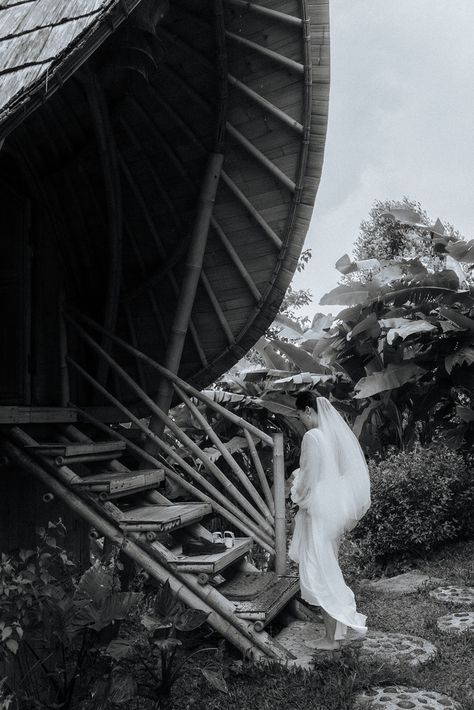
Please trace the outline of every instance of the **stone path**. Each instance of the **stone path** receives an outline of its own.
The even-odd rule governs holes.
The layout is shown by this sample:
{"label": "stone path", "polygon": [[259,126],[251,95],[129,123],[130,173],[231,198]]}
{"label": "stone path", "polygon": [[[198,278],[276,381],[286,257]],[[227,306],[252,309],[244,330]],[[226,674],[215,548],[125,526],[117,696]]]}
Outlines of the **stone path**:
{"label": "stone path", "polygon": [[440,631],[447,633],[457,633],[474,632],[474,612],[455,612],[440,617],[437,621],[437,625]]}
{"label": "stone path", "polygon": [[449,586],[441,586],[436,588],[430,592],[430,596],[438,601],[444,602],[453,605],[474,606],[474,587],[460,587],[451,585]]}
{"label": "stone path", "polygon": [[448,696],[437,692],[402,686],[392,686],[388,687],[376,687],[364,692],[355,699],[355,709],[380,710],[398,710],[402,709],[423,710],[461,710],[461,706]]}
{"label": "stone path", "polygon": [[421,665],[431,660],[436,655],[437,651],[436,647],[430,642],[420,637],[398,633],[390,633],[373,630],[369,630],[368,634],[362,643],[361,651],[361,655],[370,659],[374,658],[379,661],[384,661],[393,665],[401,662],[405,662],[412,666],[416,666]]}
{"label": "stone path", "polygon": [[388,594],[399,595],[409,594],[417,592],[428,584],[440,584],[443,580],[439,578],[434,578],[416,571],[411,571],[391,577],[383,578],[376,580],[362,580],[361,585],[362,589],[367,589]]}

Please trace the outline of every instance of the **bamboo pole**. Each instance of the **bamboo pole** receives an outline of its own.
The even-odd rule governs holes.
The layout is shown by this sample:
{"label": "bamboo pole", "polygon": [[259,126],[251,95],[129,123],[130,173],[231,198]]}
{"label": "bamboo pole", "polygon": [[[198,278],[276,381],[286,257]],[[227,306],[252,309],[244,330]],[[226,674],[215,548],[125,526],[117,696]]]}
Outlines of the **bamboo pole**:
{"label": "bamboo pole", "polygon": [[240,35],[227,30],[225,34],[230,39],[245,47],[262,55],[277,63],[281,64],[284,68],[297,74],[303,74],[304,70],[304,65],[296,61],[278,53]]}
{"label": "bamboo pole", "polygon": [[273,498],[269,484],[254,442],[248,431],[244,429],[244,433],[252,460],[260,483],[261,489],[265,497],[265,499],[273,517],[275,514],[275,507]]}
{"label": "bamboo pole", "polygon": [[[152,439],[157,446],[161,448],[183,468],[192,478],[198,482],[216,498],[221,503],[223,507],[228,509],[227,514],[231,511],[236,520],[240,520],[239,529],[245,526],[245,534],[251,537],[268,551],[272,549],[273,543],[272,537],[259,528],[242,510],[238,508],[224,495],[219,491],[203,476],[196,471],[177,454],[172,447],[165,443],[125,406],[76,363],[70,359],[70,364],[81,373],[84,378],[88,381],[125,414],[129,420],[136,424],[146,436]],[[184,486],[183,479],[178,476],[180,484]]]}
{"label": "bamboo pole", "polygon": [[302,19],[258,4],[249,0],[224,0],[224,3],[232,5],[263,16],[283,22],[283,23],[297,27],[301,27],[303,23]]}
{"label": "bamboo pole", "polygon": [[[189,326],[197,288],[200,278],[211,218],[222,169],[223,153],[212,153],[209,158],[198,202],[197,214],[190,242],[189,252],[185,267],[186,271],[181,288],[181,292],[178,300],[170,337],[165,357],[165,367],[175,374],[178,373],[186,336]],[[162,378],[159,386],[156,404],[164,414],[168,413],[172,397],[172,386],[166,378]],[[150,423],[151,430],[161,435],[165,426],[162,417],[153,416]]]}
{"label": "bamboo pole", "polygon": [[[179,441],[187,447],[196,457],[200,459],[206,468],[221,484],[228,495],[241,505],[243,509],[257,524],[268,530],[269,534],[273,534],[271,528],[260,513],[254,509],[243,495],[235,486],[209,458],[190,437],[185,434],[175,422],[162,412],[154,402],[140,387],[113,359],[107,352],[99,345],[76,323],[71,318],[70,321],[90,346],[105,358],[113,371],[117,373],[160,420],[169,428]],[[115,398],[99,383],[73,360],[68,357],[68,362],[77,370],[93,385],[122,410],[126,410],[119,400]],[[150,427],[144,427],[145,432],[150,439],[149,433],[154,433]],[[164,449],[164,442],[157,436],[157,444]],[[135,417],[133,421],[140,421]],[[127,410],[128,415],[132,414]]]}
{"label": "bamboo pole", "polygon": [[235,340],[232,331],[226,318],[222,308],[217,298],[206,274],[203,268],[200,275],[201,280],[212,306],[219,322],[226,336],[229,345],[235,345]]}
{"label": "bamboo pole", "polygon": [[[215,511],[247,536],[251,538],[271,554],[276,554],[273,545],[265,543],[260,536],[255,534],[255,527],[249,520],[249,526],[243,521],[241,512],[222,495],[221,500],[227,504],[229,509],[217,502],[190,483],[165,463],[161,462],[153,456],[122,435],[116,430],[112,430],[86,411],[76,407],[75,408],[82,416],[101,430],[119,440],[124,441],[129,449],[149,463],[165,470],[166,475],[196,498],[211,505]],[[220,495],[218,491],[197,472],[176,454],[174,458],[179,465],[195,480],[216,496]],[[163,503],[169,501],[157,491],[150,491],[147,495],[153,498],[152,502]],[[235,509],[240,516],[235,515],[230,511]]]}
{"label": "bamboo pole", "polygon": [[[273,441],[272,437],[245,420],[211,399],[179,377],[171,372],[144,353],[138,350],[122,339],[114,334],[105,330],[104,328],[89,317],[76,310],[71,309],[80,320],[92,327],[96,331],[106,335],[112,340],[123,347],[127,351],[141,359],[151,367],[177,384],[188,394],[195,397],[239,427],[247,430],[263,442],[273,447]],[[69,315],[68,319],[78,328],[78,326]]]}
{"label": "bamboo pole", "polygon": [[59,318],[59,345],[60,367],[61,391],[61,406],[66,408],[71,399],[70,394],[70,388],[69,375],[66,357],[67,357],[67,336],[66,325],[64,319],[64,295],[62,292],[60,297]]}
{"label": "bamboo pole", "polygon": [[249,214],[271,240],[279,250],[282,248],[282,241],[265,220],[254,206],[244,194],[232,179],[223,169],[222,171],[222,180],[236,198],[242,204]]}
{"label": "bamboo pole", "polygon": [[281,660],[288,660],[289,654],[277,643],[266,634],[256,633],[251,625],[235,615],[235,606],[209,584],[201,587],[193,575],[171,571],[131,540],[119,532],[115,526],[90,507],[78,496],[60,481],[56,479],[11,442],[3,438],[2,447],[10,458],[41,480],[44,485],[67,504],[70,508],[104,536],[108,538],[128,556],[161,583],[168,581],[172,590],[184,603],[192,608],[201,609],[209,614],[207,622],[218,632],[228,639],[244,653],[253,652],[258,658],[263,656]]}
{"label": "bamboo pole", "polygon": [[294,181],[290,178],[274,163],[269,159],[250,141],[231,124],[227,122],[226,126],[229,134],[251,155],[284,186],[291,192],[295,193],[296,187]]}
{"label": "bamboo pole", "polygon": [[214,216],[211,219],[211,226],[217,234],[229,256],[232,262],[248,287],[257,303],[262,302],[262,295],[255,284],[246,268],[229,239],[222,228],[216,220]]}
{"label": "bamboo pole", "polygon": [[299,133],[303,133],[303,126],[297,121],[269,101],[232,75],[229,73],[228,78],[229,83],[236,88],[237,88],[255,103],[259,105],[265,112],[269,113],[289,127]]}
{"label": "bamboo pole", "polygon": [[243,486],[253,501],[260,509],[265,518],[269,521],[270,525],[274,525],[274,519],[268,507],[245,473],[225,446],[206,419],[199,410],[187,396],[184,391],[174,384],[173,386],[185,404],[200,424],[206,434],[216,447],[237,478]]}
{"label": "bamboo pole", "polygon": [[273,435],[274,443],[274,462],[273,466],[274,474],[275,521],[275,547],[276,551],[275,564],[275,570],[277,574],[283,575],[287,573],[286,554],[286,526],[285,503],[284,453],[283,450],[283,434],[280,432]]}

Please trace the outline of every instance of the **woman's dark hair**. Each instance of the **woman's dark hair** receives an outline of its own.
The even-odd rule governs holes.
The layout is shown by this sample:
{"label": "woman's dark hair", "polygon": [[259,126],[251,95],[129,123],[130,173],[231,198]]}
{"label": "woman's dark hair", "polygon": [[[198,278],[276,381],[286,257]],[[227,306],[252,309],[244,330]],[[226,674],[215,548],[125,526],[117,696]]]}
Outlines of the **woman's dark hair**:
{"label": "woman's dark hair", "polygon": [[302,411],[308,406],[314,409],[315,412],[318,412],[317,403],[318,396],[314,393],[310,391],[304,391],[306,392],[301,392],[296,396],[295,405],[297,410]]}

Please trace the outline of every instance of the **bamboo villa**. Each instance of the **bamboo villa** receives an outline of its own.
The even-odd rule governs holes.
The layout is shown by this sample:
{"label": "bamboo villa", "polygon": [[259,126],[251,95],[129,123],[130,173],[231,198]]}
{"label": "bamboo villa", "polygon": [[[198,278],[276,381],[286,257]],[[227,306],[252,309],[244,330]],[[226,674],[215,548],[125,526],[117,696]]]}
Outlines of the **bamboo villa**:
{"label": "bamboo villa", "polygon": [[[37,525],[62,516],[75,554],[87,561],[90,536],[108,539],[159,583],[167,579],[184,603],[209,612],[209,623],[236,647],[257,657],[289,658],[264,627],[298,592],[298,579],[285,574],[285,553],[282,436],[271,436],[241,419],[238,423],[248,444],[259,485],[253,485],[203,417],[200,401],[227,417],[233,416],[200,392],[242,357],[271,323],[294,273],[309,224],[322,169],[327,120],[329,83],[329,0],[0,0],[0,128],[2,348],[0,375],[0,550],[30,545]],[[201,424],[233,473],[229,478],[167,414],[171,405],[182,401]],[[205,519],[216,513],[240,536],[226,553],[185,556],[185,541],[211,539]],[[238,566],[253,545],[259,545],[275,560],[258,597],[246,598]],[[258,453],[262,444],[273,447],[274,493],[270,489]],[[164,435],[165,428],[202,463],[199,471],[190,465]],[[186,493],[185,501],[164,497],[164,478],[177,482]],[[142,433],[141,439],[131,438],[116,423],[127,421]]]}

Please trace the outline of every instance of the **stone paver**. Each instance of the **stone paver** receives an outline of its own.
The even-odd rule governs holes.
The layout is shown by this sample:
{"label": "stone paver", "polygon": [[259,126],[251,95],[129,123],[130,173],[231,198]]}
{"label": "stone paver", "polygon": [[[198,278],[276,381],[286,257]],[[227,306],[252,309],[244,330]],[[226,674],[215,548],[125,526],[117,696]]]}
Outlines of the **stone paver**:
{"label": "stone paver", "polygon": [[444,615],[437,620],[437,625],[440,631],[447,633],[457,633],[474,632],[474,612],[463,612],[457,612]]}
{"label": "stone paver", "polygon": [[361,655],[394,664],[401,662],[405,662],[413,666],[417,666],[425,663],[432,659],[437,653],[436,647],[430,642],[420,637],[398,633],[389,633],[369,629],[369,631],[362,643],[361,651]]}
{"label": "stone paver", "polygon": [[368,589],[383,593],[398,595],[409,594],[417,592],[426,585],[431,583],[440,584],[443,580],[439,578],[434,578],[416,571],[410,571],[393,577],[383,578],[375,580],[363,580],[361,585],[363,589]]}
{"label": "stone paver", "polygon": [[474,607],[474,587],[461,587],[450,585],[452,586],[440,586],[430,592],[430,596],[440,601],[454,605],[461,605],[469,607]]}
{"label": "stone paver", "polygon": [[292,622],[281,631],[276,637],[280,644],[295,656],[296,660],[290,661],[288,665],[294,665],[305,668],[311,668],[314,651],[306,645],[306,641],[312,641],[325,635],[324,625],[300,620]]}
{"label": "stone paver", "polygon": [[461,706],[448,696],[437,692],[424,690],[405,686],[391,686],[389,687],[375,687],[364,692],[355,699],[355,708],[358,710],[398,710],[402,709],[421,710],[461,710]]}

